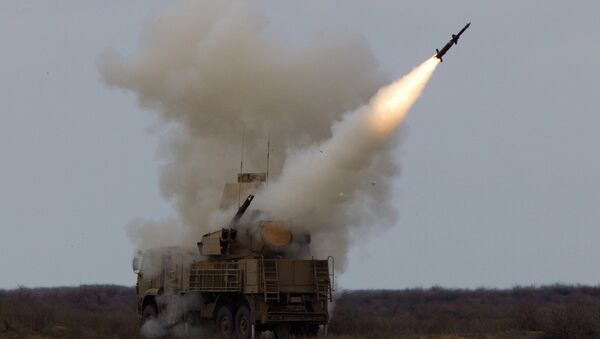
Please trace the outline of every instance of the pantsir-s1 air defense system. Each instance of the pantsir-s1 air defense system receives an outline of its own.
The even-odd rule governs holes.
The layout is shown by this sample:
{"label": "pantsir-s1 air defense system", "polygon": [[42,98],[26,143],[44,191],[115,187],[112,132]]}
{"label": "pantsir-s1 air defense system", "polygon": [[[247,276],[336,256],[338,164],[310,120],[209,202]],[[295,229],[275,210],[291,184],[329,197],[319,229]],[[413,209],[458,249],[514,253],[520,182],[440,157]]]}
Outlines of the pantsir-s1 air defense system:
{"label": "pantsir-s1 air defense system", "polygon": [[[134,259],[134,269],[137,273],[138,312],[143,322],[157,321],[165,328],[179,324],[215,323],[218,334],[224,337],[251,338],[263,331],[270,330],[280,339],[290,335],[307,336],[316,336],[321,326],[325,332],[329,317],[328,307],[332,297],[333,275],[333,258],[315,259],[309,255],[310,235],[293,233],[289,224],[276,220],[261,220],[259,211],[247,211],[254,197],[252,193],[264,183],[266,176],[262,173],[243,173],[238,175],[238,182],[226,185],[221,206],[226,206],[232,201],[238,201],[239,209],[227,227],[204,235],[198,243],[198,249],[185,249],[177,247],[156,248],[145,251]],[[240,206],[241,196],[248,196]]]}

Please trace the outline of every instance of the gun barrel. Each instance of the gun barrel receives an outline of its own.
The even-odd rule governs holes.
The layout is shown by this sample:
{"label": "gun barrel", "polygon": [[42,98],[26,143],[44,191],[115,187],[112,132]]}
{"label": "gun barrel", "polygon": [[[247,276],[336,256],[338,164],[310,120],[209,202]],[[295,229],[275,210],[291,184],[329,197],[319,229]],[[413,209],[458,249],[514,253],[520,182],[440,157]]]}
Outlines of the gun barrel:
{"label": "gun barrel", "polygon": [[248,208],[250,204],[254,198],[254,195],[250,194],[239,208],[237,212],[232,219],[229,224],[229,228],[235,228],[239,222],[239,221]]}

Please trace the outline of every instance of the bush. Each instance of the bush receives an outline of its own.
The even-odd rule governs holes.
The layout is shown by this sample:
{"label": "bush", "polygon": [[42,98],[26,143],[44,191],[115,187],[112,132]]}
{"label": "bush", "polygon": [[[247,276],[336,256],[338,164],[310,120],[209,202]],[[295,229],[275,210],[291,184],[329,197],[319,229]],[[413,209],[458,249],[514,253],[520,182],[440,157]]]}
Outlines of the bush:
{"label": "bush", "polygon": [[[470,290],[434,288],[428,289],[345,291],[337,300],[329,327],[330,337],[347,338],[417,338],[421,337],[518,338],[600,338],[600,287],[567,286],[556,285],[545,287],[519,287],[509,290],[480,289]],[[86,285],[77,287],[0,290],[0,337],[140,338],[140,330],[136,310],[136,298],[134,289],[129,287],[102,285]]]}

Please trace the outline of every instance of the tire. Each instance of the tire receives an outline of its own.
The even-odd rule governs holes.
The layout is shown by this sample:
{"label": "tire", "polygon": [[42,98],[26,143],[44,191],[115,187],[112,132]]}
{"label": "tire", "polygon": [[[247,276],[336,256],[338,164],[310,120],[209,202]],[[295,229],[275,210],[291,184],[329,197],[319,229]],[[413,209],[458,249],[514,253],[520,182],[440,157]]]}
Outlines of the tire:
{"label": "tire", "polygon": [[236,329],[237,338],[242,339],[250,339],[252,335],[252,322],[250,312],[247,306],[241,305],[236,313],[235,329]]}
{"label": "tire", "polygon": [[234,322],[231,310],[226,306],[221,306],[217,313],[215,321],[216,321],[217,332],[221,337],[226,338],[230,338],[233,336],[235,328],[234,326]]}

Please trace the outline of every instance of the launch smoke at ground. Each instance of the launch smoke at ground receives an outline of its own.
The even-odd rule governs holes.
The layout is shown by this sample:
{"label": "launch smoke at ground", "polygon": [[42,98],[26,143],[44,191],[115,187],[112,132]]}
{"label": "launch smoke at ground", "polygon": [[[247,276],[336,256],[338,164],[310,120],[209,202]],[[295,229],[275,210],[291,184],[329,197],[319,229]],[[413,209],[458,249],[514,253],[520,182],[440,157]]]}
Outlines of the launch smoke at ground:
{"label": "launch smoke at ground", "polygon": [[378,91],[388,81],[382,74],[365,41],[359,36],[324,31],[319,36],[291,42],[270,32],[265,10],[252,1],[184,1],[147,19],[138,50],[126,58],[109,49],[100,55],[97,62],[99,71],[105,84],[134,92],[142,108],[159,112],[159,124],[154,129],[162,141],[159,151],[163,163],[160,176],[160,188],[164,198],[173,203],[176,214],[157,221],[135,220],[128,227],[128,232],[138,249],[169,245],[194,246],[202,234],[226,225],[234,211],[218,211],[224,183],[234,181],[239,169],[240,140],[245,133],[244,171],[264,172],[267,136],[271,141],[270,185],[255,201],[252,207],[266,210],[313,234],[314,255],[335,256],[339,267],[344,267],[351,238],[355,232],[379,230],[395,225],[397,209],[391,200],[392,180],[400,172],[392,153],[396,145],[393,141],[407,111],[421,92],[437,63],[435,59],[429,60],[401,80]]}

